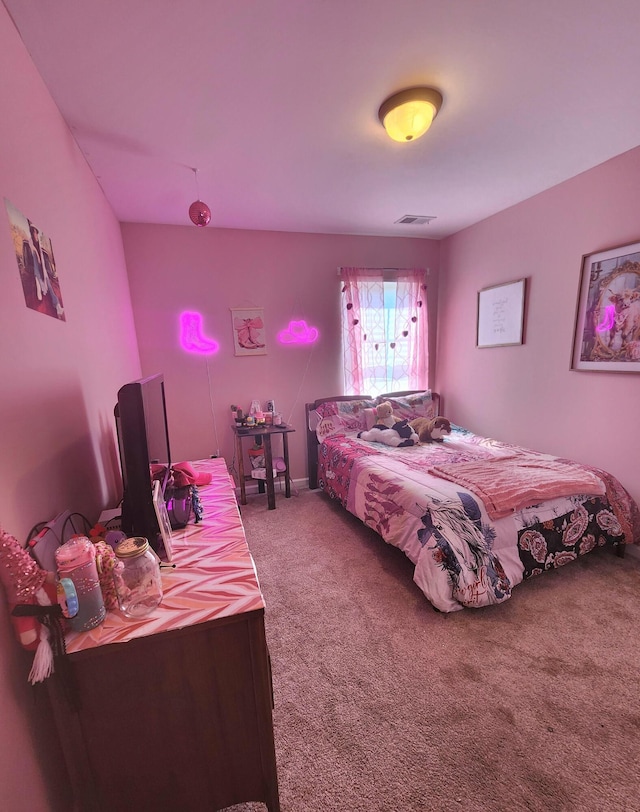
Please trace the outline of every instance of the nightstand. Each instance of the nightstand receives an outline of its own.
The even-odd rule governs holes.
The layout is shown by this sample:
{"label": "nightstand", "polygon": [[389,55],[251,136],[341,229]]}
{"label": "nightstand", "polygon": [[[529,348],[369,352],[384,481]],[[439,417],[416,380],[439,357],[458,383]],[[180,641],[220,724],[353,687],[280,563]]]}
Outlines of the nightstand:
{"label": "nightstand", "polygon": [[289,464],[288,443],[288,434],[296,431],[292,427],[283,424],[275,426],[246,427],[235,425],[231,426],[235,436],[236,455],[238,460],[238,468],[241,497],[241,505],[247,505],[246,492],[246,480],[253,478],[245,475],[242,442],[243,438],[250,438],[254,440],[258,437],[262,438],[265,454],[265,479],[268,503],[268,509],[272,510],[276,508],[273,469],[272,439],[273,435],[282,435],[283,457],[285,465],[285,470],[283,474],[285,481],[285,497],[290,498],[291,494]]}

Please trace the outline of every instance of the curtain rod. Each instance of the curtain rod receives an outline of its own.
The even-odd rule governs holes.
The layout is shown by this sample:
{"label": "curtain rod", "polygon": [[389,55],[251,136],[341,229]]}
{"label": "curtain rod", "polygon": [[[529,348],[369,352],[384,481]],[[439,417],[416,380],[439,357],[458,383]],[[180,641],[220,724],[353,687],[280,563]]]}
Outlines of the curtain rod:
{"label": "curtain rod", "polygon": [[[410,270],[403,268],[375,267],[366,268],[369,270],[385,271],[396,272],[403,270]],[[339,275],[343,267],[352,267],[350,266],[337,266],[337,274]],[[430,275],[430,269],[426,267],[425,271],[426,275]]]}

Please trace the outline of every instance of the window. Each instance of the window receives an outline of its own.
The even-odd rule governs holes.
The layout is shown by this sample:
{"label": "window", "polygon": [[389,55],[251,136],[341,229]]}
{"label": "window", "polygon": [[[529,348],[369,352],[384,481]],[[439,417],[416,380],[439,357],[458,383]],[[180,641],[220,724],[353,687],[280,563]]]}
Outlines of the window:
{"label": "window", "polygon": [[410,389],[426,389],[428,380],[428,327],[425,272],[419,269],[391,271],[384,271],[380,269],[342,268],[340,272],[342,304],[342,331],[344,362],[344,393],[376,396],[386,392]]}

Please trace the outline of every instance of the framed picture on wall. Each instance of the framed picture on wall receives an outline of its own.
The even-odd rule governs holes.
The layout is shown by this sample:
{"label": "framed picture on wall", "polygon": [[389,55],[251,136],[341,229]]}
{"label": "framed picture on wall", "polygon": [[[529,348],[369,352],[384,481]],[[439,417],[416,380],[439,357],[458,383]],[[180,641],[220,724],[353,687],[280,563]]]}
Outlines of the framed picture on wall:
{"label": "framed picture on wall", "polygon": [[640,242],[582,256],[581,270],[574,333],[571,368],[577,370],[620,372],[640,372]]}
{"label": "framed picture on wall", "polygon": [[231,308],[234,343],[234,352],[236,356],[259,355],[266,355],[266,345],[263,308],[251,307],[253,308]]}
{"label": "framed picture on wall", "polygon": [[26,306],[31,309],[62,321],[66,321],[59,278],[51,241],[38,226],[22,214],[10,201],[5,198],[5,204],[9,219],[10,229]]}
{"label": "framed picture on wall", "polygon": [[477,316],[477,347],[482,348],[517,345],[523,344],[524,311],[526,279],[521,279],[515,281],[499,284],[478,291]]}

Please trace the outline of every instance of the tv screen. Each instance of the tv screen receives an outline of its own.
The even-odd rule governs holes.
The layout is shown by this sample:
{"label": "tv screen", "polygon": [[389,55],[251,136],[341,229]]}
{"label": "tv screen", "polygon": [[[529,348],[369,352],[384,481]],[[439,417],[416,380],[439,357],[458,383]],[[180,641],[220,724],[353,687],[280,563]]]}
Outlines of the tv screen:
{"label": "tv screen", "polygon": [[129,536],[144,536],[156,551],[160,550],[162,542],[153,499],[150,465],[156,463],[166,466],[166,476],[160,484],[164,495],[171,460],[163,375],[158,374],[125,384],[118,392],[116,405],[114,411],[123,481],[122,528]]}

